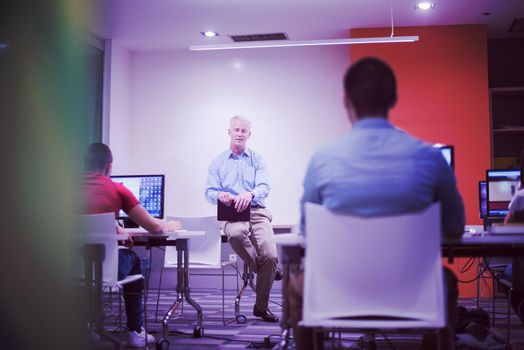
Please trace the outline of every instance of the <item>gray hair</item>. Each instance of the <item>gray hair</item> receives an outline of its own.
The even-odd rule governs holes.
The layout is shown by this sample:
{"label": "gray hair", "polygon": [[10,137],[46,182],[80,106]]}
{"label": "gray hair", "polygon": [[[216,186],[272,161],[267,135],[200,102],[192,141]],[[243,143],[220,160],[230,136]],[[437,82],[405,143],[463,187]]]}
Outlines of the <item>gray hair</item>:
{"label": "gray hair", "polygon": [[230,119],[230,127],[234,120],[242,121],[246,123],[247,123],[249,130],[251,130],[251,125],[252,127],[250,120],[242,116],[238,115],[234,116]]}

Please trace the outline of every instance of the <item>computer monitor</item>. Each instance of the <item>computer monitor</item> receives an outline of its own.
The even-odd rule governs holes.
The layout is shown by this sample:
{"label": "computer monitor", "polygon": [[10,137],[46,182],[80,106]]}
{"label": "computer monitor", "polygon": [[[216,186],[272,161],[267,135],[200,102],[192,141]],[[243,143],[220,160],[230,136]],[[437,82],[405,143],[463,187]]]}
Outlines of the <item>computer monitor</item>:
{"label": "computer monitor", "polygon": [[487,216],[487,182],[485,181],[479,181],[478,185],[479,195],[479,210],[480,218],[483,219]]}
{"label": "computer monitor", "polygon": [[[142,205],[153,217],[160,218],[164,218],[164,197],[165,175],[119,175],[117,176],[111,176],[112,182],[121,183],[132,192]],[[118,219],[127,219],[128,217],[126,213],[121,210],[118,215]]]}
{"label": "computer monitor", "polygon": [[454,169],[454,146],[450,145],[435,144],[434,146],[438,148],[447,162],[449,166],[453,169]]}
{"label": "computer monitor", "polygon": [[518,189],[520,182],[520,170],[487,170],[487,174],[486,178],[487,184],[487,215],[490,217],[504,217],[508,212],[508,206],[515,193]]}

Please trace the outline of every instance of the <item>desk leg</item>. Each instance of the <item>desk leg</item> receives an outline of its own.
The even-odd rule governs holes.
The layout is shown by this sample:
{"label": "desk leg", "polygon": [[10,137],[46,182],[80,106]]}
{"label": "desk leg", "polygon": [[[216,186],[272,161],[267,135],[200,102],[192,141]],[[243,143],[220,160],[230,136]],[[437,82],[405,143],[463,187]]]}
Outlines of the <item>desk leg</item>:
{"label": "desk leg", "polygon": [[[149,290],[149,285],[151,273],[151,268],[153,259],[153,255],[152,251],[153,251],[152,247],[146,247],[147,254],[148,266],[146,271],[145,282],[145,298],[146,302],[148,300]],[[142,264],[141,267],[142,269]]]}
{"label": "desk leg", "polygon": [[294,262],[283,262],[283,282],[282,286],[283,300],[283,304],[281,326],[282,331],[281,334],[281,340],[280,344],[279,349],[285,350],[288,349],[289,344],[292,325],[291,318],[289,310],[289,292],[288,294],[289,281],[292,271],[296,271],[300,269],[300,265]]}
{"label": "desk leg", "polygon": [[283,264],[283,282],[282,286],[283,300],[283,304],[281,326],[282,331],[281,334],[281,340],[280,344],[279,349],[283,350],[287,350],[289,343],[290,329],[289,310],[289,306],[288,293],[287,291],[289,283],[290,269],[290,264],[287,262]]}
{"label": "desk leg", "polygon": [[166,343],[169,348],[169,344],[167,340],[168,330],[168,323],[170,319],[176,310],[181,305],[182,301],[182,291],[184,287],[183,279],[183,275],[182,256],[180,251],[178,251],[178,244],[177,247],[177,282],[176,289],[177,295],[175,301],[165,315],[162,322],[163,335],[163,339],[159,340],[158,344]]}
{"label": "desk leg", "polygon": [[189,258],[188,239],[176,239],[177,259],[177,296],[176,300],[166,314],[163,320],[163,339],[158,342],[161,343],[167,343],[168,325],[169,320],[178,307],[182,304],[183,298],[197,311],[197,325],[194,329],[194,337],[202,337],[204,330],[202,326],[203,322],[203,314],[201,306],[193,300],[190,295],[189,284]]}
{"label": "desk leg", "polygon": [[[186,246],[181,248],[179,251],[179,255],[183,255],[184,259],[183,272],[183,276],[184,288],[183,288],[185,299],[197,312],[197,325],[194,329],[194,334],[193,334],[195,338],[199,338],[203,336],[204,330],[202,326],[203,322],[203,314],[202,309],[199,304],[192,299],[190,295],[189,280],[189,269],[188,271],[189,263],[189,251]],[[177,249],[178,251],[178,244]]]}
{"label": "desk leg", "polygon": [[479,259],[479,260],[476,265],[477,269],[477,271],[476,272],[478,277],[476,281],[476,306],[477,309],[480,309],[480,299],[481,295],[480,286],[480,282],[481,278],[484,278],[481,275],[481,273],[484,267],[484,263]]}
{"label": "desk leg", "polygon": [[282,286],[283,298],[283,305],[281,325],[282,330],[281,335],[281,341],[278,349],[287,350],[289,346],[290,336],[292,325],[290,314],[289,301],[289,295],[288,291],[289,287],[291,272],[299,270],[304,251],[300,246],[296,245],[297,246],[281,246],[281,259],[284,273]]}

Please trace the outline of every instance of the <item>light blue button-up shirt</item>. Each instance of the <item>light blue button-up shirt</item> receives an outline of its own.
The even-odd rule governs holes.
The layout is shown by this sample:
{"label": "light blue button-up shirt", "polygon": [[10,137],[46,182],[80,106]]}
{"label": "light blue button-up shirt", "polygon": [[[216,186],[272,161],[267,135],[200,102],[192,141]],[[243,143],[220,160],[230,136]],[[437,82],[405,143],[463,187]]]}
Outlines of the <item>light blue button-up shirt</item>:
{"label": "light blue button-up shirt", "polygon": [[364,216],[376,216],[395,215],[422,210],[434,202],[440,201],[442,210],[442,229],[445,237],[457,236],[463,232],[465,220],[463,202],[457,189],[453,172],[438,149],[411,136],[396,128],[383,118],[364,118],[355,123],[349,133],[318,150],[311,159],[305,176],[303,196],[301,200],[301,233],[305,230],[304,211],[304,202],[320,203],[335,212]]}
{"label": "light blue button-up shirt", "polygon": [[518,211],[524,211],[524,188],[522,188],[517,191],[511,200],[508,208],[510,213],[514,214]]}
{"label": "light blue button-up shirt", "polygon": [[208,171],[208,175],[206,183],[205,196],[208,201],[213,204],[217,204],[217,196],[219,192],[228,192],[236,196],[243,193],[251,191],[255,195],[251,203],[265,207],[264,200],[269,194],[270,188],[268,178],[268,170],[262,158],[259,154],[248,148],[239,156],[235,155],[230,149],[222,153],[211,162]]}

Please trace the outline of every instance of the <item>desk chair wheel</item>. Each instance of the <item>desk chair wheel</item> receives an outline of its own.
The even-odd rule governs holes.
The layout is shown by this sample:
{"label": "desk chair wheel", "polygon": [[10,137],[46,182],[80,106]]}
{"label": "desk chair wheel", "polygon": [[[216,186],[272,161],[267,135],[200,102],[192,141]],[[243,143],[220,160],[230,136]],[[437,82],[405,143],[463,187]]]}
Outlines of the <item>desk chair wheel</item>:
{"label": "desk chair wheel", "polygon": [[204,328],[200,326],[196,326],[193,331],[193,337],[196,338],[202,338],[204,335]]}
{"label": "desk chair wheel", "polygon": [[161,338],[163,339],[158,340],[156,344],[156,350],[168,350],[169,348],[169,341],[167,339]]}
{"label": "desk chair wheel", "polygon": [[247,320],[247,318],[243,315],[237,315],[236,318],[236,322],[239,324],[245,324]]}

